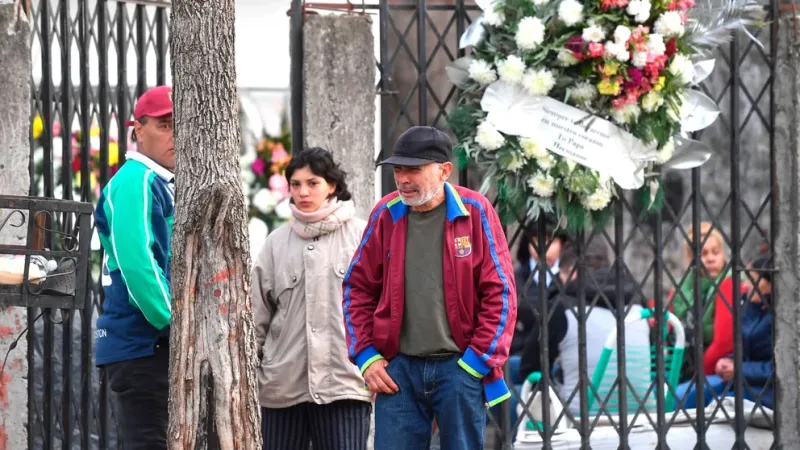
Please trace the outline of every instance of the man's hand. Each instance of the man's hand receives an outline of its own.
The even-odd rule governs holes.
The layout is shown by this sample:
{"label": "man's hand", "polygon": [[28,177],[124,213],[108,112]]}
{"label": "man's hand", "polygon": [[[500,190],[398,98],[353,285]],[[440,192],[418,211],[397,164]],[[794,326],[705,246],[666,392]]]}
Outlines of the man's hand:
{"label": "man's hand", "polygon": [[720,376],[724,381],[729,381],[733,376],[734,366],[734,362],[729,358],[721,358],[717,363],[715,369],[716,374]]}
{"label": "man's hand", "polygon": [[365,371],[363,375],[368,387],[371,392],[376,393],[394,394],[399,391],[399,389],[385,369],[389,362],[383,359],[381,359],[372,363]]}

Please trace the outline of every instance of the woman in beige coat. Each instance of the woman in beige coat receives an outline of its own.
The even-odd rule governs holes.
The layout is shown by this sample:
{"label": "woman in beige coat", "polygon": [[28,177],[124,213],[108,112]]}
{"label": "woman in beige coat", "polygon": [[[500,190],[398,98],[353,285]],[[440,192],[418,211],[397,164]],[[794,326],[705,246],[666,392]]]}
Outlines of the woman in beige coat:
{"label": "woman in beige coat", "polygon": [[342,281],[367,223],[353,216],[356,211],[345,181],[345,174],[325,149],[312,148],[295,155],[285,171],[290,187],[292,215],[289,222],[270,234],[258,256],[253,271],[253,303],[259,359],[259,397],[262,408],[262,431],[265,450],[307,450],[311,441],[315,450],[363,450],[367,448],[371,409],[371,397],[357,368],[348,360],[342,311]]}

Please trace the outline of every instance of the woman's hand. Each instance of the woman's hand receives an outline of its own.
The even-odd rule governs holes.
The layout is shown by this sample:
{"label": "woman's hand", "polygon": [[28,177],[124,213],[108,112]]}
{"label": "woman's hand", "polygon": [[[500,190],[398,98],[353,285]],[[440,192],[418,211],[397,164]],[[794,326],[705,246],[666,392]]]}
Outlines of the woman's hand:
{"label": "woman's hand", "polygon": [[734,368],[734,363],[732,359],[728,358],[721,358],[717,363],[715,369],[715,373],[721,377],[724,381],[728,381],[733,378]]}

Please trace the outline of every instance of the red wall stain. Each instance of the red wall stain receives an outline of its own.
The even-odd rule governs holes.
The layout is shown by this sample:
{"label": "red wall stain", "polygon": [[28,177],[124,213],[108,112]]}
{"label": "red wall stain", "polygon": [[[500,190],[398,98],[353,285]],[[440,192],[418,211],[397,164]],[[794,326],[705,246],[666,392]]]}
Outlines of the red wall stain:
{"label": "red wall stain", "polygon": [[14,329],[11,327],[3,325],[4,326],[0,326],[0,338],[8,337],[14,335],[15,333]]}
{"label": "red wall stain", "polygon": [[5,423],[3,422],[4,423],[0,425],[0,450],[6,450],[7,446],[8,439],[8,435],[5,429]]}
{"label": "red wall stain", "polygon": [[229,313],[229,309],[228,305],[224,304],[225,305],[221,305],[219,308],[220,313],[224,314],[228,314]]}
{"label": "red wall stain", "polygon": [[3,370],[2,378],[0,381],[0,407],[4,408],[8,407],[8,395],[7,390],[8,384],[11,380],[10,374]]}

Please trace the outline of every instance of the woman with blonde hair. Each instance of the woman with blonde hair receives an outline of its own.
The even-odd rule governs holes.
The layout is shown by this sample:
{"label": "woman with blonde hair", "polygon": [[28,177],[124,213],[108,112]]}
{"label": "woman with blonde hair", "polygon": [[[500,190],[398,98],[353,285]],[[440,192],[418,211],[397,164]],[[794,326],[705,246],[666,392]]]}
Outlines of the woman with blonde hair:
{"label": "woman with blonde hair", "polygon": [[[733,280],[730,270],[727,266],[727,257],[725,243],[721,233],[709,222],[701,222],[700,231],[701,252],[699,256],[700,291],[695,293],[695,278],[696,272],[692,266],[694,259],[694,228],[690,227],[688,234],[690,240],[685,247],[687,262],[691,269],[685,279],[672,294],[669,301],[672,312],[681,320],[687,333],[687,344],[681,381],[688,381],[701,366],[693,360],[694,352],[695,333],[701,333],[704,348],[702,370],[705,375],[714,375],[718,360],[733,352],[733,316],[732,309],[735,302],[733,295]],[[695,300],[703,301],[702,330],[695,330]],[[690,408],[695,405],[685,405]]]}
{"label": "woman with blonde hair", "polygon": [[345,174],[325,149],[311,148],[294,155],[285,173],[290,189],[292,216],[289,222],[269,235],[255,263],[252,280],[254,319],[260,365],[258,369],[259,398],[262,409],[263,448],[271,450],[307,450],[310,442],[315,450],[366,450],[370,423],[371,396],[359,371],[348,359],[342,306],[342,282],[366,225],[364,221],[355,217],[355,208],[345,181]]}

